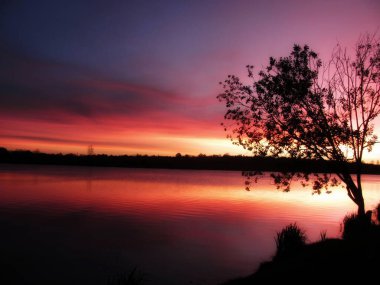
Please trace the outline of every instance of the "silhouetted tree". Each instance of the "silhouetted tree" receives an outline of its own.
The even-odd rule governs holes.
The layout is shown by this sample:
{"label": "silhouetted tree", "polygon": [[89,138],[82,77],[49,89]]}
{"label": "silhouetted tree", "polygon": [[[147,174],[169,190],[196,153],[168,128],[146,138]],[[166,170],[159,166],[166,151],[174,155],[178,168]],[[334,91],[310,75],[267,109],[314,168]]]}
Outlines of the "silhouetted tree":
{"label": "silhouetted tree", "polygon": [[[373,120],[380,114],[380,41],[373,35],[364,35],[358,40],[353,58],[340,45],[334,50],[331,61],[323,68],[322,63],[317,54],[307,46],[295,45],[289,57],[269,58],[269,65],[258,73],[257,80],[253,72],[253,66],[247,66],[248,76],[251,84],[245,84],[237,76],[231,75],[222,83],[225,92],[217,96],[219,100],[225,103],[227,111],[224,117],[226,121],[223,125],[233,143],[252,151],[255,156],[288,157],[303,159],[313,159],[335,161],[337,165],[335,175],[327,174],[291,173],[287,172],[271,174],[277,187],[289,192],[292,179],[300,179],[304,187],[312,178],[313,184],[313,192],[319,194],[323,188],[329,193],[328,187],[344,183],[349,197],[358,207],[358,214],[363,215],[365,211],[361,182],[363,153],[366,148],[369,152],[377,139],[374,130]],[[356,174],[354,178],[349,173],[347,162],[354,162],[356,166]],[[249,191],[250,179],[258,173],[247,172]]]}

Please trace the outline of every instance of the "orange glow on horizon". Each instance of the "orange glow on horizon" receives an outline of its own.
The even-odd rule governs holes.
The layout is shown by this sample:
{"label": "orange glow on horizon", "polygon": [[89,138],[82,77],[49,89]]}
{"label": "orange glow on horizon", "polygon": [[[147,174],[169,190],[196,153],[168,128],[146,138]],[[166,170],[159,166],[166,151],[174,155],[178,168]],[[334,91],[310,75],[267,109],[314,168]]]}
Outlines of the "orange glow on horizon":
{"label": "orange glow on horizon", "polygon": [[[0,134],[1,142],[0,146],[12,150],[27,150],[44,152],[49,153],[62,153],[87,154],[88,146],[93,144],[95,154],[122,155],[134,155],[138,154],[145,155],[154,155],[173,156],[177,153],[192,155],[204,154],[209,155],[251,155],[251,153],[239,146],[233,145],[229,139],[222,137],[226,134],[222,131],[219,131],[219,135],[212,137],[192,136],[191,133],[184,135],[168,134],[164,135],[157,132],[140,132],[132,130],[128,132],[113,130],[98,132],[90,126],[84,126],[73,131],[69,127],[67,132],[61,140],[58,134],[50,133],[48,127],[46,137],[41,138],[30,136],[13,137]],[[364,157],[364,162],[378,164],[380,157],[380,143],[375,145],[370,153],[365,152]],[[52,134],[58,138],[48,138]],[[50,125],[51,130],[54,130],[54,126]]]}
{"label": "orange glow on horizon", "polygon": [[[233,145],[217,122],[218,118],[207,120],[170,115],[163,113],[157,113],[148,118],[134,118],[118,115],[92,118],[63,116],[56,121],[52,120],[48,121],[39,119],[27,120],[23,118],[14,118],[10,116],[0,117],[0,123],[2,127],[0,132],[1,146],[11,150],[21,149],[51,153],[63,153],[86,154],[89,145],[93,145],[96,154],[123,155],[123,154],[132,155],[138,154],[145,155],[162,155],[173,156],[177,153],[195,155],[202,153],[208,155],[221,155],[225,154],[236,155],[250,155],[250,153],[239,146]],[[373,147],[372,153],[365,153],[364,162],[377,164],[380,157],[380,142]],[[376,122],[375,133],[380,134],[380,117]]]}
{"label": "orange glow on horizon", "polygon": [[[159,134],[149,134],[150,139],[154,141],[154,145],[144,147],[144,145],[138,146],[139,141],[144,141],[145,135],[137,134],[130,140],[120,140],[116,143],[107,144],[107,142],[103,142],[93,143],[89,141],[81,143],[61,143],[47,142],[31,139],[3,138],[1,146],[11,150],[27,150],[44,152],[49,153],[64,153],[87,154],[88,145],[93,145],[95,154],[122,155],[126,154],[131,155],[139,154],[144,155],[154,155],[173,156],[178,153],[193,155],[203,154],[210,155],[222,155],[226,154],[233,155],[238,155],[240,154],[249,155],[249,152],[243,150],[239,147],[231,144],[230,140],[212,138],[180,137],[173,136],[171,137],[164,137]],[[113,138],[108,137],[109,141]]]}

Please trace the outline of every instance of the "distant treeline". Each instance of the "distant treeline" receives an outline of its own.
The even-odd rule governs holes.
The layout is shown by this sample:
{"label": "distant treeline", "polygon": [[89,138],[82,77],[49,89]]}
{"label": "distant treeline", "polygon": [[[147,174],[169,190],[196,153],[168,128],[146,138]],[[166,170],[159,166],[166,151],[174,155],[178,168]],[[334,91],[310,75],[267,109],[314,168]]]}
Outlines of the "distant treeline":
{"label": "distant treeline", "polygon": [[[329,162],[320,160],[304,160],[285,158],[252,157],[246,156],[235,156],[225,155],[221,156],[217,155],[208,156],[201,154],[197,156],[182,155],[178,154],[174,156],[122,155],[117,156],[101,154],[95,155],[57,154],[51,154],[22,150],[10,151],[5,148],[0,148],[0,163],[19,164],[41,164],[64,165],[94,166],[115,167],[144,168],[184,169],[207,170],[267,171],[286,172],[285,171],[331,173],[336,172],[337,168],[347,166],[353,174],[355,171],[355,164],[349,164],[343,165],[332,161]],[[380,165],[367,164],[362,165],[363,173],[372,174],[380,174]]]}

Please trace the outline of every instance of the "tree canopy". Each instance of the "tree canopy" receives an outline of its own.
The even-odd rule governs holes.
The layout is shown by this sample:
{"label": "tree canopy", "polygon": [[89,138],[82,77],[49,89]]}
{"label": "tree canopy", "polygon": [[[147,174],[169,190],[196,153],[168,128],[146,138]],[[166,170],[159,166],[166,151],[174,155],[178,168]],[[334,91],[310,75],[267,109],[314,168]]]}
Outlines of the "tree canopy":
{"label": "tree canopy", "polygon": [[[313,178],[313,191],[319,194],[324,187],[328,192],[329,186],[334,186],[342,181],[346,187],[348,196],[357,204],[359,214],[364,214],[364,203],[361,184],[361,167],[364,149],[371,150],[377,139],[374,133],[374,119],[380,114],[380,41],[373,35],[368,34],[359,38],[355,48],[355,54],[352,58],[346,49],[338,45],[332,54],[331,60],[324,64],[317,54],[308,46],[295,45],[289,56],[269,59],[269,65],[255,75],[253,66],[247,65],[249,84],[245,84],[239,77],[230,74],[224,82],[221,82],[224,92],[218,95],[218,99],[225,103],[226,109],[224,127],[234,144],[240,145],[249,150],[256,156],[286,157],[306,159],[331,160],[341,164],[335,175],[302,173],[273,173],[274,182],[286,191],[290,190],[290,184],[293,179],[300,179],[304,186]],[[357,166],[355,180],[348,172],[346,163],[354,161]],[[251,172],[248,177],[257,175]]]}

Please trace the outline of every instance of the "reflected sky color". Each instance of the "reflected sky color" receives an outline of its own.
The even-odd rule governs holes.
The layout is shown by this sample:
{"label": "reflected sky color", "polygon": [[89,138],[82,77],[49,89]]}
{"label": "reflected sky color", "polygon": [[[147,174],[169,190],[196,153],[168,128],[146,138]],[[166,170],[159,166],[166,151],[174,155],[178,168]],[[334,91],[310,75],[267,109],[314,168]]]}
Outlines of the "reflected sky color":
{"label": "reflected sky color", "polygon": [[[324,59],[328,59],[333,48],[338,41],[351,48],[361,33],[377,31],[379,24],[380,3],[374,0],[325,1],[212,1],[50,1],[46,0],[22,1],[3,1],[0,5],[0,144],[8,148],[38,149],[42,151],[85,153],[91,143],[97,153],[122,154],[158,154],[173,155],[178,152],[192,154],[205,153],[209,154],[242,153],[241,149],[230,144],[219,124],[224,114],[223,106],[214,98],[221,90],[218,82],[224,80],[228,74],[244,75],[244,65],[253,64],[259,69],[266,64],[269,56],[286,56],[294,43],[309,44]],[[380,158],[380,146],[376,147],[369,160]]]}
{"label": "reflected sky color", "polygon": [[[310,241],[318,240],[321,231],[326,230],[328,238],[340,236],[340,223],[347,212],[357,210],[343,189],[335,189],[332,194],[311,195],[311,190],[295,186],[290,193],[277,192],[268,178],[264,178],[251,193],[244,190],[244,179],[239,172],[207,171],[152,170],[106,168],[23,166],[2,166],[0,168],[0,225],[4,233],[0,237],[0,249],[7,265],[22,257],[23,263],[15,262],[20,271],[14,276],[28,276],[28,280],[43,280],[52,284],[73,284],[81,280],[82,284],[105,284],[106,276],[127,271],[135,266],[146,273],[155,284],[186,284],[189,280],[196,284],[216,284],[234,277],[249,274],[263,261],[269,259],[274,253],[275,247],[274,234],[287,224],[295,222],[305,229]],[[380,198],[379,188],[380,176],[365,175],[363,185],[368,210],[376,206]]]}
{"label": "reflected sky color", "polygon": [[[139,169],[91,168],[74,167],[70,169],[63,167],[55,167],[51,170],[45,167],[36,167],[35,171],[26,166],[21,168],[11,167],[12,171],[1,173],[1,182],[4,189],[1,193],[2,203],[26,203],[31,205],[41,203],[61,204],[65,207],[86,208],[89,204],[97,210],[118,213],[129,212],[132,208],[138,212],[157,211],[165,216],[167,210],[182,212],[191,211],[210,212],[214,211],[241,212],[239,205],[246,208],[254,204],[250,211],[254,211],[254,215],[248,212],[246,216],[262,219],[270,216],[275,209],[283,209],[281,216],[313,216],[320,211],[326,213],[326,220],[337,221],[349,210],[355,211],[356,207],[348,197],[343,187],[331,188],[332,194],[311,195],[311,188],[303,187],[294,181],[291,192],[276,191],[272,179],[268,176],[261,178],[258,183],[253,186],[252,191],[244,191],[244,179],[239,172],[225,171],[193,171],[152,169],[148,171]],[[365,175],[363,185],[365,199],[369,201],[368,208],[374,207],[378,201],[376,191],[380,181],[378,175]]]}

